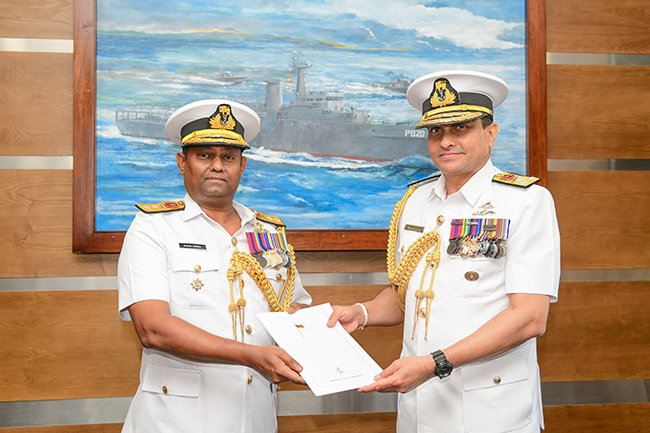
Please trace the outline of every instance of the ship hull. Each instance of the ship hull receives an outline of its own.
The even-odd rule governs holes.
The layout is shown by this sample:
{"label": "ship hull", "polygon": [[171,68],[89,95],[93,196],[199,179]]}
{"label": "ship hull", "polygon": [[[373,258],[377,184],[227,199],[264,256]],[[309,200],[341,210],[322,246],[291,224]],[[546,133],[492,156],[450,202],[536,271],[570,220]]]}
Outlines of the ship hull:
{"label": "ship hull", "polygon": [[[429,158],[426,142],[426,129],[417,129],[412,125],[378,124],[367,123],[361,124],[338,122],[321,122],[291,119],[281,119],[271,125],[268,119],[263,119],[261,133],[250,143],[252,147],[261,147],[272,150],[290,152],[304,152],[315,156],[348,158],[375,161],[396,160],[411,156],[419,155]],[[122,135],[147,138],[166,139],[164,124],[159,121],[133,120],[115,120]]]}
{"label": "ship hull", "polygon": [[426,143],[426,129],[415,129],[414,125],[376,124],[368,123],[362,124],[335,122],[319,122],[304,120],[280,119],[268,130],[264,131],[264,121],[261,133],[251,142],[252,146],[273,150],[291,152],[303,152],[318,156],[338,157],[379,161],[396,160],[411,156],[419,155],[429,158],[429,154]]}

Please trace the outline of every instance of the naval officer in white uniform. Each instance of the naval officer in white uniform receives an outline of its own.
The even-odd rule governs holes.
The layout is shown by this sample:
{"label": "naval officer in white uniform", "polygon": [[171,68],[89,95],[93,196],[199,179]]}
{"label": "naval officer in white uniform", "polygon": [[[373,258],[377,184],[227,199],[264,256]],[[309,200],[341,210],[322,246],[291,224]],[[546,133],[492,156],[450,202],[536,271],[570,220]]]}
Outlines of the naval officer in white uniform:
{"label": "naval officer in white uniform", "polygon": [[428,147],[433,161],[442,174],[412,184],[402,200],[396,206],[389,232],[387,263],[390,286],[372,300],[346,307],[335,307],[329,325],[339,320],[349,332],[368,325],[388,326],[404,322],[402,355],[377,377],[375,383],[359,389],[363,392],[399,392],[397,431],[405,433],[426,432],[454,433],[467,432],[539,432],[543,421],[536,339],[545,332],[550,303],[557,301],[560,270],[560,239],[553,199],[548,190],[536,184],[539,179],[501,171],[491,163],[490,154],[498,133],[493,110],[506,99],[508,91],[507,83],[491,75],[468,71],[444,71],[423,76],[412,83],[406,95],[411,105],[423,111],[419,126],[428,128]]}
{"label": "naval officer in white uniform", "polygon": [[294,310],[312,302],[296,271],[293,250],[286,242],[284,225],[279,218],[258,213],[232,200],[247,164],[243,152],[260,129],[260,119],[251,108],[226,100],[203,100],[184,106],[171,115],[166,124],[166,135],[183,149],[175,157],[187,191],[183,200],[137,205],[140,211],[127,232],[118,263],[119,313],[123,320],[131,320],[143,345],[140,384],[125,421],[123,432],[188,433],[261,433],[277,431],[276,408],[276,383],[287,380],[305,384],[299,374],[302,367],[275,343],[255,316],[261,312]]}

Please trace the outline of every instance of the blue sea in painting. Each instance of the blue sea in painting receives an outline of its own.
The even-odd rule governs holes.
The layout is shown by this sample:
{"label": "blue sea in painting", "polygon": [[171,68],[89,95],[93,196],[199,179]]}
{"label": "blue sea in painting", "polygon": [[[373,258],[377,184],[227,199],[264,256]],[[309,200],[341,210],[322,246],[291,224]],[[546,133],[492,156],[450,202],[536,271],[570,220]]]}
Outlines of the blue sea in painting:
{"label": "blue sea in painting", "polygon": [[[308,91],[342,93],[345,109],[366,112],[374,124],[400,124],[413,129],[421,114],[407,103],[404,93],[386,88],[392,77],[411,80],[436,70],[469,69],[495,74],[507,82],[511,91],[506,102],[496,110],[495,119],[501,128],[493,153],[493,163],[503,170],[525,173],[526,149],[524,8],[513,8],[508,1],[497,3],[509,16],[510,26],[502,30],[496,43],[472,46],[461,41],[441,38],[407,26],[388,26],[388,21],[361,15],[342,14],[335,19],[313,10],[314,17],[262,9],[228,10],[241,18],[207,23],[193,22],[191,29],[174,22],[173,1],[154,9],[168,12],[145,21],[144,3],[124,19],[129,4],[108,0],[98,0],[97,73],[97,118],[96,227],[98,231],[127,229],[137,211],[135,203],[149,203],[182,198],[186,192],[174,158],[179,148],[168,140],[122,135],[116,123],[116,109],[137,104],[176,107],[201,99],[225,98],[253,105],[263,105],[269,81],[280,81],[284,107],[295,99],[295,77],[291,76],[294,56],[311,64],[306,71]],[[417,154],[386,161],[320,156],[303,152],[284,152],[256,146],[245,152],[249,162],[235,199],[253,209],[281,217],[290,229],[388,228],[394,206],[406,190],[407,184],[437,172],[429,158]],[[488,22],[495,21],[498,11],[486,10],[479,15]],[[223,80],[224,73],[244,78],[238,82]],[[209,5],[224,20],[218,1]],[[371,155],[373,140],[353,145],[367,146]],[[184,18],[193,13],[183,11]]]}

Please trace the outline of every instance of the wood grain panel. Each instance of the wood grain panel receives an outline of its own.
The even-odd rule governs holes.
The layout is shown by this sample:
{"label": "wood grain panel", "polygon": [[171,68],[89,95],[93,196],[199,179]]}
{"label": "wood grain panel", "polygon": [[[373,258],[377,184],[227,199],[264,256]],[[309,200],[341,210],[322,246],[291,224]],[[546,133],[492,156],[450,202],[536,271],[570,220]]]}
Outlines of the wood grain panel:
{"label": "wood grain panel", "polygon": [[117,312],[117,291],[97,291],[9,292],[0,292],[0,359],[0,397],[3,401],[96,398],[134,395],[138,383],[139,359],[142,348],[130,322],[121,322]]}
{"label": "wood grain panel", "polygon": [[551,305],[546,334],[538,340],[539,361],[542,380],[550,382],[602,380],[650,379],[650,315],[647,310],[650,303],[650,285],[644,281],[630,282],[599,282],[561,283],[558,303]]}
{"label": "wood grain panel", "polygon": [[61,277],[94,275],[99,276],[116,275],[118,255],[81,255],[72,253],[72,172],[64,170],[0,170],[0,247],[4,253],[0,257],[0,277]]}
{"label": "wood grain panel", "polygon": [[547,69],[548,83],[548,157],[552,159],[564,158],[579,159],[650,159],[650,147],[646,144],[650,131],[650,103],[647,97],[650,92],[650,66],[595,66],[549,65]]}
{"label": "wood grain panel", "polygon": [[550,406],[544,407],[544,414],[546,426],[544,433],[574,433],[578,432],[601,433],[641,433],[650,431],[650,404],[646,403],[638,404],[613,404],[591,405],[561,406]]}
{"label": "wood grain panel", "polygon": [[546,0],[547,22],[547,50],[551,52],[610,53],[633,53],[646,54],[650,53],[650,28],[647,24],[650,20],[650,9],[646,0],[594,0],[590,1],[578,0]]}
{"label": "wood grain panel", "polygon": [[549,188],[555,198],[561,238],[562,269],[624,269],[647,268],[650,261],[650,233],[648,229],[650,222],[650,172],[549,172]]}
{"label": "wood grain panel", "polygon": [[72,54],[0,52],[0,119],[0,154],[5,155],[72,156]]}
{"label": "wood grain panel", "polygon": [[73,0],[1,0],[0,5],[0,37],[14,38],[72,39],[73,31]]}
{"label": "wood grain panel", "polygon": [[[0,401],[16,401],[133,396],[138,385],[141,347],[131,323],[121,321],[117,313],[117,292],[109,290],[90,291],[0,292],[0,360]],[[369,328],[352,334],[382,367],[386,367],[400,355],[402,326],[386,328]],[[316,305],[328,302],[335,304],[348,304],[373,298],[383,286],[361,286],[308,287]],[[297,385],[283,384],[281,389],[308,389]]]}
{"label": "wood grain panel", "polygon": [[291,433],[295,432],[306,433],[338,433],[347,432],[384,433],[395,432],[397,416],[396,412],[391,413],[373,413],[351,414],[321,415],[281,417],[278,418],[278,433]]}
{"label": "wood grain panel", "polygon": [[386,272],[386,251],[350,251],[328,252],[305,252],[297,251],[296,256],[297,270],[302,273],[355,273]]}

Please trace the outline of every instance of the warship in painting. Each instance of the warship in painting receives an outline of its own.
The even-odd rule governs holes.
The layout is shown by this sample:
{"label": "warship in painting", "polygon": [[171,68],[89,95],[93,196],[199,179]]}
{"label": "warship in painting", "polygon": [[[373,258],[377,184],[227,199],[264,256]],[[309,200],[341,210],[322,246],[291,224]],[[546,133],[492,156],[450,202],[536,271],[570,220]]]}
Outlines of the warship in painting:
{"label": "warship in painting", "polygon": [[[413,123],[374,122],[367,112],[344,106],[344,94],[340,92],[319,92],[309,91],[307,86],[306,71],[312,65],[293,56],[293,75],[296,79],[295,100],[284,106],[281,81],[268,81],[265,102],[244,103],[254,109],[262,119],[260,134],[249,144],[254,147],[287,152],[302,152],[321,157],[336,157],[374,161],[390,161],[418,155],[430,158],[426,144],[426,129],[416,129]],[[121,134],[155,138],[165,138],[164,127],[167,118],[174,110],[164,112],[163,107],[157,107],[157,111],[147,111],[146,107],[141,106],[130,108],[121,108],[116,111],[116,122]]]}

